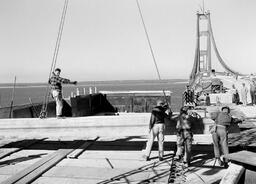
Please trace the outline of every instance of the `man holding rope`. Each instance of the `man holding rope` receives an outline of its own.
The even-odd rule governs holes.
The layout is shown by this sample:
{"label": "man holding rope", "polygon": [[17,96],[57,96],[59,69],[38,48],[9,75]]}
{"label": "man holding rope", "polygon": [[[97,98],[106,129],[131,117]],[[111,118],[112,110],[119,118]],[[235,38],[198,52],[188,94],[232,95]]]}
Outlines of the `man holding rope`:
{"label": "man holding rope", "polygon": [[54,99],[56,103],[56,116],[57,118],[61,118],[62,116],[62,110],[63,106],[62,97],[62,84],[72,84],[76,85],[77,83],[77,81],[71,81],[68,79],[67,79],[60,77],[61,69],[57,68],[56,68],[52,74],[51,78],[49,79],[49,83],[51,86],[51,92],[52,96]]}

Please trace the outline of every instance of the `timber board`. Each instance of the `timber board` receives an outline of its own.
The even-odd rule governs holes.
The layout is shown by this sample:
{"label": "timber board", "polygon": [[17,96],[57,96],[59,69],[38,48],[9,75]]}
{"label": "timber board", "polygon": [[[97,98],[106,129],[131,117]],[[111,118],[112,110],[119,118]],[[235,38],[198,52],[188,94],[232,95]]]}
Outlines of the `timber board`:
{"label": "timber board", "polygon": [[238,151],[240,152],[233,153],[226,155],[225,154],[225,158],[226,158],[239,164],[240,165],[245,165],[245,164],[253,167],[256,168],[256,153],[247,151]]}

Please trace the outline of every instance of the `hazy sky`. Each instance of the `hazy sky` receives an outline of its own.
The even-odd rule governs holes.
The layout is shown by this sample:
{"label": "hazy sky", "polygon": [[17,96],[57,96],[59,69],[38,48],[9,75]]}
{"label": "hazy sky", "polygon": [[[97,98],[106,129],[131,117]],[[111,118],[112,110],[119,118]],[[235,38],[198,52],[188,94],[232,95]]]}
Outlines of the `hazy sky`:
{"label": "hazy sky", "polygon": [[[69,4],[57,64],[62,70],[62,76],[80,81],[97,80],[157,79],[157,75],[141,22],[135,0],[69,0]],[[12,82],[16,74],[18,82],[46,82],[48,77],[57,35],[64,0],[0,0],[0,83]],[[188,78],[192,68],[196,41],[196,13],[202,0],[139,0],[162,78],[166,79],[175,78]],[[220,54],[230,67],[243,73],[256,73],[256,0],[205,0],[206,9],[210,9],[213,29],[215,38]]]}

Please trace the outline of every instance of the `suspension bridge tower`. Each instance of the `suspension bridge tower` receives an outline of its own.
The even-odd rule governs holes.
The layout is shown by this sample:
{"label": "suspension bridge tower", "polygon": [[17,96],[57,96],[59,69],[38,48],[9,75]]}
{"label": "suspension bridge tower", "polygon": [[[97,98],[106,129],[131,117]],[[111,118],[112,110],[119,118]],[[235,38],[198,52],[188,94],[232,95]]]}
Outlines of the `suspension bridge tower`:
{"label": "suspension bridge tower", "polygon": [[212,71],[212,49],[213,49],[218,61],[227,73],[237,76],[238,75],[244,75],[240,73],[233,70],[230,67],[229,68],[221,57],[217,48],[213,34],[211,23],[210,15],[210,11],[206,11],[205,13],[204,9],[201,13],[197,12],[196,41],[196,48],[195,52],[194,63],[191,74],[190,75],[190,85],[194,86],[193,85],[199,77],[200,78],[205,77],[209,77]]}
{"label": "suspension bridge tower", "polygon": [[210,13],[209,11],[201,13],[197,12],[197,23],[196,30],[197,28],[196,35],[196,49],[195,53],[194,64],[191,75],[190,76],[190,80],[193,80],[198,74],[209,76],[212,69],[211,58],[211,34],[210,27],[211,29],[210,20]]}

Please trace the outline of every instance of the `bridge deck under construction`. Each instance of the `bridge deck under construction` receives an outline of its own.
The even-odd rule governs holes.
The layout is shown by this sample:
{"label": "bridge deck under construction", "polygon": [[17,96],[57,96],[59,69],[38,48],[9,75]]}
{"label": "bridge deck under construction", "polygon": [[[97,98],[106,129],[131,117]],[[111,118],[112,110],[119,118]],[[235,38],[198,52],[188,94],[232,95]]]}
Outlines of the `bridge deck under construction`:
{"label": "bridge deck under construction", "polygon": [[[154,144],[150,162],[146,161],[142,158],[147,140],[148,114],[129,114],[112,117],[108,116],[84,117],[76,118],[57,119],[51,118],[43,120],[35,119],[4,119],[0,121],[0,183],[70,183],[97,183],[101,184],[108,183],[197,183],[218,183],[224,175],[227,170],[222,167],[218,167],[214,166],[214,156],[211,135],[207,134],[198,134],[194,135],[192,162],[191,168],[185,168],[183,164],[173,161],[173,157],[176,147],[176,135],[165,135],[165,156],[163,161],[158,161],[157,142]],[[255,122],[250,120],[250,129],[246,130],[249,127],[243,127],[244,131],[240,133],[230,135],[229,140],[230,152],[236,152],[240,150],[244,150],[256,151],[255,141],[256,133]]]}
{"label": "bridge deck under construction", "polygon": [[159,183],[192,183],[213,183],[219,181],[223,175],[226,169],[219,167],[213,167],[213,153],[209,151],[209,145],[205,145],[204,151],[200,151],[200,154],[195,145],[192,166],[188,170],[181,164],[173,164],[173,154],[174,144],[170,142],[165,143],[166,152],[164,161],[158,161],[157,147],[155,144],[150,161],[145,161],[142,157],[145,146],[146,139],[142,137],[126,137],[128,138],[110,139],[93,138],[85,140],[51,139],[41,139],[21,140],[16,138],[10,139],[2,139],[1,144],[0,177],[0,181],[4,183],[97,183],[148,183],[152,182]]}

